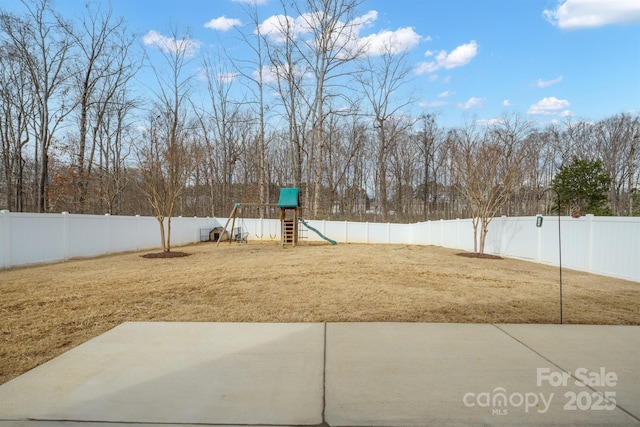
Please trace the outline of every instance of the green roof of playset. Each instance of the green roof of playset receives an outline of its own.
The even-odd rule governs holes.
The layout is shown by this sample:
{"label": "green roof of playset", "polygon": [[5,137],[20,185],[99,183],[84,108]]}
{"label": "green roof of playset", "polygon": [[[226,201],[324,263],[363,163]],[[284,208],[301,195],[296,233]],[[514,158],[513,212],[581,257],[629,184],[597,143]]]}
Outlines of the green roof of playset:
{"label": "green roof of playset", "polygon": [[299,193],[299,188],[280,188],[280,195],[278,203],[278,207],[283,208],[295,208],[300,206]]}

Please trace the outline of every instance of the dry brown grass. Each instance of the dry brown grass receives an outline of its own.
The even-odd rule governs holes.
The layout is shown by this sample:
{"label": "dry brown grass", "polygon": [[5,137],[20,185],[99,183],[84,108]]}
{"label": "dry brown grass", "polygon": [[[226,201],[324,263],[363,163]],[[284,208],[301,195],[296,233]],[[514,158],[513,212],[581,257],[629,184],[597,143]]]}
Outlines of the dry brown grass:
{"label": "dry brown grass", "polygon": [[[1,300],[0,305],[0,384],[126,321],[287,322],[387,321],[410,322],[555,323],[559,321],[558,269],[523,261],[462,258],[454,251],[432,247],[398,245],[312,244],[282,249],[275,242],[222,245],[207,243],[180,248],[191,256],[169,259],[144,259],[139,252],[86,260],[77,260],[58,264],[0,271]],[[564,271],[564,323],[607,324],[640,324],[640,284],[572,271]]]}

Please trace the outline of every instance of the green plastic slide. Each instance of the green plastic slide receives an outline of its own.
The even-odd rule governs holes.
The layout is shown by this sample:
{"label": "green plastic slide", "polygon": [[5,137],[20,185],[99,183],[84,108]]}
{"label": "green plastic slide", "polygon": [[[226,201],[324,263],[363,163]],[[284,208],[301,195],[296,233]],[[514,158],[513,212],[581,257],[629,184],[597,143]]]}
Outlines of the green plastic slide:
{"label": "green plastic slide", "polygon": [[316,229],[308,224],[302,217],[298,217],[299,220],[305,227],[319,235],[321,238],[327,241],[333,245],[337,245],[337,242],[325,236]]}

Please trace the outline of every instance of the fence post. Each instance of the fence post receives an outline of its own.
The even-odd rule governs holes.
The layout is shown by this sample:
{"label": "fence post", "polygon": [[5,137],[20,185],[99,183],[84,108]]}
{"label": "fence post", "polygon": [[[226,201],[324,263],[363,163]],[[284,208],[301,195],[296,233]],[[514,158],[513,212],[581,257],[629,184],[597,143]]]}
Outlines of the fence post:
{"label": "fence post", "polygon": [[137,215],[135,216],[136,222],[137,233],[136,238],[136,251],[140,251],[140,236],[141,232],[140,227],[140,215]]}
{"label": "fence post", "polygon": [[63,255],[62,257],[64,261],[68,261],[70,257],[69,250],[69,224],[68,222],[69,212],[64,211],[66,212],[62,212],[63,218],[63,234],[62,249]]}
{"label": "fence post", "polygon": [[586,271],[590,273],[592,272],[593,248],[593,224],[594,214],[586,214],[586,228],[587,254],[587,262]]}
{"label": "fence post", "polygon": [[368,245],[369,243],[370,225],[368,221],[365,224],[365,241]]}
{"label": "fence post", "polygon": [[506,230],[507,216],[502,214],[501,219],[501,223],[502,227],[501,228],[500,245],[500,249],[498,255],[503,256],[505,255],[506,251]]}
{"label": "fence post", "polygon": [[430,245],[431,243],[431,222],[429,221],[427,221],[424,225],[426,229],[424,243],[426,245]]}
{"label": "fence post", "polygon": [[[542,253],[542,240],[543,232],[542,234],[543,226],[543,222],[540,227],[536,226],[537,230],[537,242],[536,253],[536,257],[535,261],[538,263],[541,263]],[[544,216],[540,215],[543,219],[540,221],[544,221]],[[538,215],[536,215],[536,220],[537,222]]]}
{"label": "fence post", "polygon": [[2,238],[0,242],[2,245],[0,248],[0,257],[2,260],[2,265],[5,269],[11,267],[11,253],[10,249],[11,245],[10,238],[10,211],[6,210],[0,210],[0,225],[2,232],[1,234]]}
{"label": "fence post", "polygon": [[105,242],[105,255],[108,255],[110,252],[110,236],[111,232],[110,227],[110,214],[106,212],[105,217],[105,227],[106,231]]}
{"label": "fence post", "polygon": [[344,227],[345,225],[344,232],[344,239],[345,243],[349,243],[348,238],[348,221],[344,221]]}

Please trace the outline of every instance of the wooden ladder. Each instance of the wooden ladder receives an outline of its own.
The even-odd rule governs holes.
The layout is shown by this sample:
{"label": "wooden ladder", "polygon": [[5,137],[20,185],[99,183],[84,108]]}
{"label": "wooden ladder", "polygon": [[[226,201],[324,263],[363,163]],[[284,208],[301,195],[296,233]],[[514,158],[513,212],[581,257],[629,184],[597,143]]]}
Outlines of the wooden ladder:
{"label": "wooden ladder", "polygon": [[283,222],[283,244],[295,244],[295,227],[296,225],[293,219],[284,219]]}

